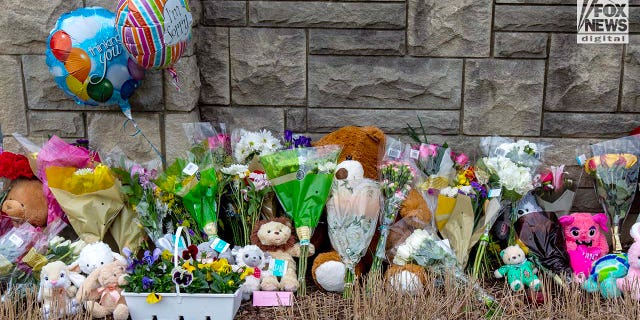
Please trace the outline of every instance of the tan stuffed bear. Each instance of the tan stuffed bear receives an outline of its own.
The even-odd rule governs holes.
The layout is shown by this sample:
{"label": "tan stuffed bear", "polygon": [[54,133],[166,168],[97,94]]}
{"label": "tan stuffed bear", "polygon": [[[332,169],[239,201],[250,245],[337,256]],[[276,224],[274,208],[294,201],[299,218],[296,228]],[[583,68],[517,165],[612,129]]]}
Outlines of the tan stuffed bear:
{"label": "tan stuffed bear", "polygon": [[[274,291],[281,290],[293,292],[297,290],[299,286],[296,270],[296,263],[293,258],[299,256],[300,252],[300,248],[296,241],[290,219],[282,217],[272,219],[258,221],[255,226],[252,232],[251,239],[252,244],[256,245],[262,250],[271,256],[271,261],[278,260],[284,260],[288,263],[284,275],[279,282],[277,277],[266,271],[262,276],[261,290],[268,291]],[[309,245],[309,256],[313,255],[315,251],[314,245]]]}
{"label": "tan stuffed bear", "polygon": [[43,185],[38,179],[21,179],[13,180],[11,187],[2,205],[2,211],[11,217],[19,218],[21,220],[28,222],[32,225],[38,227],[42,227],[46,226],[48,213],[47,202],[43,192]]}
{"label": "tan stuffed bear", "polygon": [[95,270],[86,278],[76,296],[77,301],[83,303],[86,310],[91,314],[93,318],[103,318],[111,314],[114,320],[126,320],[129,316],[129,311],[124,298],[121,294],[120,286],[127,284],[125,279],[126,273],[126,264],[117,260],[99,267]]}

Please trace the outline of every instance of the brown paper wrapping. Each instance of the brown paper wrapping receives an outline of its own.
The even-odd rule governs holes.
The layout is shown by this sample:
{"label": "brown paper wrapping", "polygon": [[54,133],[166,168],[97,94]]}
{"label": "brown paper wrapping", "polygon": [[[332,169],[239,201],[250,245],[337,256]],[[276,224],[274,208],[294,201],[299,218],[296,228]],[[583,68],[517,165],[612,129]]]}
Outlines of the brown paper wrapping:
{"label": "brown paper wrapping", "polygon": [[474,213],[471,198],[465,195],[459,194],[453,210],[449,217],[448,221],[440,231],[444,238],[448,239],[451,246],[456,255],[456,259],[463,268],[466,264],[468,259],[468,252],[471,247],[470,244],[470,240],[473,232],[474,220]]}
{"label": "brown paper wrapping", "polygon": [[117,179],[113,186],[106,189],[84,194],[76,195],[61,189],[50,187],[50,189],[66,214],[71,225],[81,239],[87,243],[91,243],[99,241],[103,239],[110,226],[115,222],[116,218],[123,208],[124,204],[120,190],[120,183]]}

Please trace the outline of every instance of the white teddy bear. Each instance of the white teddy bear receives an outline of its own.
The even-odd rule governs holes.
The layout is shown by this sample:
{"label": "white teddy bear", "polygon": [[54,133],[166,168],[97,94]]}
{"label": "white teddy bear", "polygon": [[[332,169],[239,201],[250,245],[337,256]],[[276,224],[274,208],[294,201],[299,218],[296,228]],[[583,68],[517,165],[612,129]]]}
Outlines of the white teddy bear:
{"label": "white teddy bear", "polygon": [[126,264],[127,260],[121,255],[112,251],[110,247],[105,242],[95,242],[85,246],[80,253],[78,259],[69,266],[69,268],[72,272],[70,276],[72,282],[75,286],[80,287],[87,276],[99,267],[107,264],[116,260],[118,260]]}
{"label": "white teddy bear", "polygon": [[246,277],[245,282],[242,287],[243,300],[249,300],[253,292],[260,290],[261,276],[267,271],[261,270],[269,263],[270,257],[267,253],[266,255],[257,245],[249,245],[242,247],[237,247],[232,250],[232,254],[235,258],[236,264],[233,270],[237,270],[243,267],[250,267],[254,269],[253,275]]}

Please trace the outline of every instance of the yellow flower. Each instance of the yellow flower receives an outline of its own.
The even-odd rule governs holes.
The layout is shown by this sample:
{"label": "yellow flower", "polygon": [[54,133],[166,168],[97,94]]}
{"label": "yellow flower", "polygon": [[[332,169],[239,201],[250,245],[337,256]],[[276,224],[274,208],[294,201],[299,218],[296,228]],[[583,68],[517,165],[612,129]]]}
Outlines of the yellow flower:
{"label": "yellow flower", "polygon": [[167,260],[171,260],[172,256],[172,253],[168,250],[164,249],[166,250],[162,251],[162,255],[161,253],[162,259]]}
{"label": "yellow flower", "polygon": [[240,279],[243,280],[248,276],[253,275],[254,273],[254,268],[248,267],[246,267],[240,276]]}
{"label": "yellow flower", "polygon": [[234,281],[233,280],[229,280],[227,284],[230,286],[233,286],[234,285]]}
{"label": "yellow flower", "polygon": [[458,174],[457,178],[458,182],[458,185],[464,186],[469,185],[469,181],[465,173],[466,172],[461,172],[463,173]]}
{"label": "yellow flower", "polygon": [[212,262],[211,268],[216,272],[219,273],[226,273],[230,271],[231,267],[228,262],[227,259],[223,258]]}
{"label": "yellow flower", "polygon": [[150,304],[154,304],[159,302],[162,300],[162,296],[159,295],[153,292],[149,294],[146,299],[146,302]]}
{"label": "yellow flower", "polygon": [[192,272],[196,269],[195,267],[191,265],[189,261],[188,261],[184,263],[183,263],[182,267],[187,270],[187,271]]}

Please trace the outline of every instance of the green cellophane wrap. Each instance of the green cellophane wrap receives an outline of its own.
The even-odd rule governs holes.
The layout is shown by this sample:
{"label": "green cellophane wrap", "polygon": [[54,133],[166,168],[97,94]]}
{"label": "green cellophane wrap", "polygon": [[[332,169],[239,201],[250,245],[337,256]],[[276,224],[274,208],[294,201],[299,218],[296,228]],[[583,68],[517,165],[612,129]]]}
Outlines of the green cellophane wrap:
{"label": "green cellophane wrap", "polygon": [[307,257],[311,235],[319,220],[329,194],[334,176],[333,172],[336,162],[341,150],[340,146],[330,145],[320,147],[291,149],[261,156],[261,162],[280,202],[287,215],[293,220],[300,243],[300,257],[298,269],[298,279],[300,283],[298,294],[302,296],[306,295],[306,288],[305,281],[307,265]]}
{"label": "green cellophane wrap", "polygon": [[208,236],[213,236],[217,234],[217,229],[216,194],[218,185],[216,173],[215,169],[210,162],[210,158],[204,157],[200,163],[195,163],[199,168],[199,172],[193,175],[188,175],[183,172],[184,168],[190,163],[184,159],[176,159],[155,182],[158,187],[164,191],[171,193],[182,198],[185,208],[197,223],[199,228],[205,232]]}

